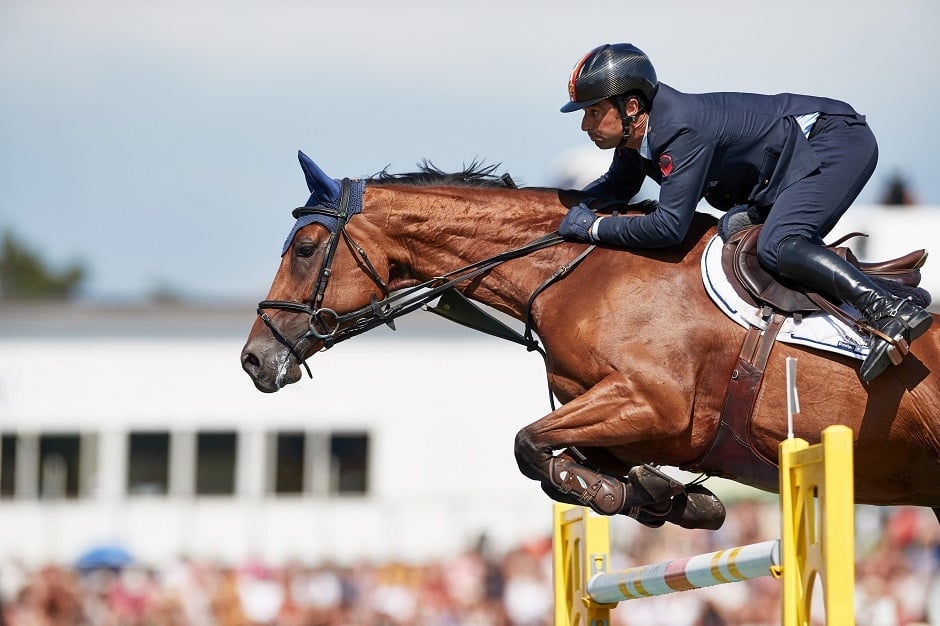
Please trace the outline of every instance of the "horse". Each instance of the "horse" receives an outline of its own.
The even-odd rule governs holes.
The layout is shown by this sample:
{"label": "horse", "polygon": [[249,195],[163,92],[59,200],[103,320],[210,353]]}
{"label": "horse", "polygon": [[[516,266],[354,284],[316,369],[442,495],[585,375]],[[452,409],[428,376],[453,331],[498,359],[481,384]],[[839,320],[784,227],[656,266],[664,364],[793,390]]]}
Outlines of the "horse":
{"label": "horse", "polygon": [[[717,219],[698,212],[682,244],[665,249],[615,249],[562,240],[556,230],[567,209],[586,198],[575,190],[515,186],[509,177],[475,162],[463,172],[447,174],[425,161],[419,172],[377,175],[363,179],[333,179],[301,151],[299,156],[310,195],[284,245],[280,265],[241,353],[241,365],[261,392],[274,392],[300,379],[308,357],[427,304],[429,298],[451,294],[525,322],[527,343],[540,344],[550,392],[561,404],[518,431],[513,448],[519,469],[556,501],[586,505],[605,515],[626,514],[653,528],[668,522],[689,528],[718,528],[725,517],[722,503],[697,480],[684,485],[660,470],[664,466],[725,477],[773,493],[778,485],[748,464],[715,453],[729,379],[737,374],[738,350],[747,331],[719,310],[704,291],[700,265],[706,244],[716,235]],[[756,393],[741,444],[776,469],[779,443],[790,434],[816,444],[824,428],[837,423],[852,428],[854,444],[854,497],[861,504],[926,506],[940,518],[940,324],[933,324],[903,361],[867,384],[859,378],[856,359],[799,345],[775,343],[767,357],[764,381]],[[798,357],[803,381],[798,394],[802,411],[788,424],[786,359]]]}

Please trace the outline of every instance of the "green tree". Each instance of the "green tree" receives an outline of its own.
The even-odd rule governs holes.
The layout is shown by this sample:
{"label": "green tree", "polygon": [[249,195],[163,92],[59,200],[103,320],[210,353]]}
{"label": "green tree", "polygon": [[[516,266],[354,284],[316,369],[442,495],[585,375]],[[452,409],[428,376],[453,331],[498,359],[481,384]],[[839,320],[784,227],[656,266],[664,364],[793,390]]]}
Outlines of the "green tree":
{"label": "green tree", "polygon": [[14,235],[11,231],[7,230],[3,234],[0,244],[0,300],[62,300],[70,298],[75,294],[86,274],[85,268],[76,262],[57,272],[49,268],[45,262]]}

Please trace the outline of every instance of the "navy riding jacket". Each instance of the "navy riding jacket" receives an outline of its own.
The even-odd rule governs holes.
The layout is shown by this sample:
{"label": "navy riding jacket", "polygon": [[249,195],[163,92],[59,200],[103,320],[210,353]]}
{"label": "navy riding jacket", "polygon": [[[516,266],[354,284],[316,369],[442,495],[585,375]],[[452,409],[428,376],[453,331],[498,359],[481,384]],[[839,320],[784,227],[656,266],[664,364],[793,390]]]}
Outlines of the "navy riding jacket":
{"label": "navy riding jacket", "polygon": [[687,94],[660,83],[651,108],[646,134],[653,160],[642,158],[637,150],[617,148],[609,171],[584,189],[590,196],[628,200],[637,194],[646,176],[660,183],[659,207],[649,214],[625,219],[604,219],[598,226],[598,238],[608,244],[626,247],[651,248],[675,245],[682,241],[690,225],[698,202],[703,198],[716,209],[727,210],[740,203],[769,208],[782,190],[816,170],[820,163],[794,116],[813,113],[840,115],[859,115],[849,104],[833,99],[786,93],[771,95],[732,92]]}

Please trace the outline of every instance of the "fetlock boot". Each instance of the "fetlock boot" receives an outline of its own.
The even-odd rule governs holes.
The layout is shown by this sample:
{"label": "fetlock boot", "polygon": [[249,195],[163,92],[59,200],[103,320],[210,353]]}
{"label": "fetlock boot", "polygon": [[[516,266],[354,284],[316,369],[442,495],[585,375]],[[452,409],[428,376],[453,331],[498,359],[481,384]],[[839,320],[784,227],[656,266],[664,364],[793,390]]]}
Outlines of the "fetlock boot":
{"label": "fetlock boot", "polygon": [[932,323],[932,315],[908,299],[900,299],[888,293],[857,268],[831,250],[798,237],[788,237],[779,244],[777,264],[780,274],[818,292],[854,306],[871,327],[861,329],[870,331],[869,345],[870,352],[860,369],[860,377],[866,382],[873,380],[891,364],[898,365],[909,350],[909,344],[924,333]]}
{"label": "fetlock boot", "polygon": [[685,491],[684,484],[647,465],[632,467],[625,481],[621,478],[590,469],[573,461],[568,456],[560,455],[553,458],[550,465],[550,478],[553,486],[560,492],[575,499],[579,504],[592,508],[595,512],[606,515],[614,515],[658,502],[668,501],[672,497]]}

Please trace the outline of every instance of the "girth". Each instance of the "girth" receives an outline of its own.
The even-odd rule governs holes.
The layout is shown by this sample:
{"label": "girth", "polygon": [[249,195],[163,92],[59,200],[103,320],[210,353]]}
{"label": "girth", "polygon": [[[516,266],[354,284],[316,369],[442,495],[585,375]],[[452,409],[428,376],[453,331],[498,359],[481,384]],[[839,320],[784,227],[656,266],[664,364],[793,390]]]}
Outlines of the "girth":
{"label": "girth", "polygon": [[[760,309],[765,328],[752,326],[748,329],[727,387],[717,433],[710,448],[702,457],[682,468],[733,479],[750,478],[747,482],[762,489],[776,491],[778,487],[778,464],[755,448],[751,441],[751,421],[766,367],[777,336],[787,318],[823,311],[836,315],[851,325],[858,323],[834,303],[818,294],[802,290],[799,286],[782,282],[762,268],[758,261],[756,247],[761,224],[742,229],[729,237],[722,250],[722,265],[726,275],[735,290],[742,299]],[[861,263],[848,248],[838,246],[854,233],[828,247],[874,279],[889,280],[915,289],[920,281],[920,269],[928,256],[925,250],[917,250],[899,258],[877,263]]]}
{"label": "girth", "polygon": [[761,387],[766,366],[778,333],[787,317],[767,306],[761,310],[766,326],[765,330],[751,325],[747,332],[727,386],[716,437],[708,451],[696,461],[682,468],[692,471],[701,471],[711,475],[735,479],[746,476],[750,477],[749,483],[764,490],[775,491],[779,483],[777,463],[760,453],[751,443],[751,421],[755,404]]}

